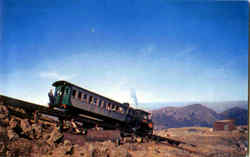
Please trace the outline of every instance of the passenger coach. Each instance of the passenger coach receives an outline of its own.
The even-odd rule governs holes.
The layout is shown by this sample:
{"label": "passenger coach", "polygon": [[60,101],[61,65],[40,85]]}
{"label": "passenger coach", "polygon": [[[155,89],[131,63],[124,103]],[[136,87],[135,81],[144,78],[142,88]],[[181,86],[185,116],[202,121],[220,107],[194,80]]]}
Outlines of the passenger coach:
{"label": "passenger coach", "polygon": [[112,126],[108,128],[120,129],[130,133],[135,132],[139,132],[139,134],[148,134],[148,133],[152,134],[153,126],[151,116],[149,113],[142,110],[130,108],[128,103],[120,103],[118,102],[88,90],[80,87],[71,83],[64,81],[57,81],[52,84],[55,88],[55,92],[53,98],[53,103],[50,103],[50,107],[57,109],[63,110],[66,114],[70,116],[69,119],[73,119],[75,117],[81,117],[84,119],[95,121],[93,124],[100,124],[103,126]]}

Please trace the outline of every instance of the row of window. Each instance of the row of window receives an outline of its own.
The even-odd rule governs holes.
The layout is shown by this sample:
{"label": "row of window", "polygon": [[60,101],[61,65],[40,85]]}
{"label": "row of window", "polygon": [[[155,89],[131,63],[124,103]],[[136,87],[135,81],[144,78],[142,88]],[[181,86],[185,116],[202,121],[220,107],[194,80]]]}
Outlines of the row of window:
{"label": "row of window", "polygon": [[119,106],[103,100],[97,98],[92,96],[85,93],[83,93],[79,91],[73,90],[72,95],[75,98],[80,99],[78,100],[83,101],[89,104],[92,104],[105,109],[109,111],[113,111],[115,112],[122,113],[123,115],[124,111],[124,108]]}

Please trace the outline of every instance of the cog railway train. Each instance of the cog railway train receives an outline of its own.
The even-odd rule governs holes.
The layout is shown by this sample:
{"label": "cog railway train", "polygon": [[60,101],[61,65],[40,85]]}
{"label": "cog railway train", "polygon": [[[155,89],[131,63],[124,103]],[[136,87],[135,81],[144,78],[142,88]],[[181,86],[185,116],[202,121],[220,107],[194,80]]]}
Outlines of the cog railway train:
{"label": "cog railway train", "polygon": [[88,90],[80,87],[69,82],[63,81],[57,81],[52,84],[55,88],[55,90],[52,101],[50,103],[50,107],[59,110],[63,111],[66,116],[69,120],[73,119],[81,123],[81,126],[86,129],[92,128],[97,126],[104,129],[119,129],[122,136],[129,136],[134,135],[144,137],[152,135],[153,131],[153,124],[150,113],[140,109],[136,109],[132,107],[127,103],[120,103],[118,102],[98,94]]}

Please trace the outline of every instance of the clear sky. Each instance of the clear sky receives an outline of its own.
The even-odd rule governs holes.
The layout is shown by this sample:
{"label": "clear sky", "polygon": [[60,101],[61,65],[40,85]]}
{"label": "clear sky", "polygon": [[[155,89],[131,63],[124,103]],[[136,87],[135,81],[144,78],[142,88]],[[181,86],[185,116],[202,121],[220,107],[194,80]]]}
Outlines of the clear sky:
{"label": "clear sky", "polygon": [[247,1],[179,0],[127,0],[123,1],[113,0],[5,0],[0,2],[1,8],[1,17],[0,82],[0,93],[7,95],[39,103],[44,103],[48,101],[47,94],[54,80],[63,79],[121,102],[129,101],[131,91],[136,92],[139,103],[144,102],[201,101],[247,100],[248,94],[248,5]]}

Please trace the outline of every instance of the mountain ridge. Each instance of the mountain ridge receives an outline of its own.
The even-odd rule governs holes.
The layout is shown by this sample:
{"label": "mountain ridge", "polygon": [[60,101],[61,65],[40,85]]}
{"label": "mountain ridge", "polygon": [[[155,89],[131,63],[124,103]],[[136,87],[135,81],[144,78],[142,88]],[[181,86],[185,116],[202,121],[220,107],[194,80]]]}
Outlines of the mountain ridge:
{"label": "mountain ridge", "polygon": [[248,101],[246,100],[233,100],[231,101],[215,101],[217,102],[209,101],[183,101],[177,102],[156,102],[140,103],[141,107],[142,107],[149,110],[153,110],[160,109],[160,108],[173,106],[178,107],[183,107],[188,105],[197,104],[203,104],[203,105],[208,107],[214,110],[218,113],[224,112],[225,111],[231,108],[235,107],[239,107],[244,109],[248,109]]}
{"label": "mountain ridge", "polygon": [[152,117],[155,124],[155,128],[157,129],[174,128],[184,127],[197,126],[212,127],[214,122],[218,120],[229,119],[235,119],[235,124],[238,125],[247,125],[248,123],[248,110],[240,108],[241,107],[234,107],[227,110],[221,113],[218,113],[212,109],[202,104],[195,103],[197,104],[193,104],[181,107],[164,107],[160,109],[154,110],[152,110]]}

